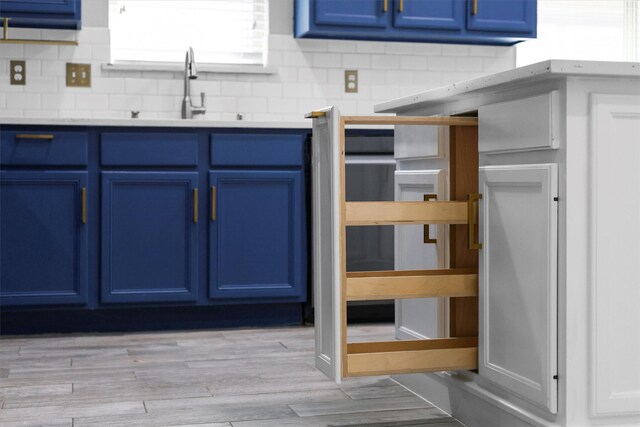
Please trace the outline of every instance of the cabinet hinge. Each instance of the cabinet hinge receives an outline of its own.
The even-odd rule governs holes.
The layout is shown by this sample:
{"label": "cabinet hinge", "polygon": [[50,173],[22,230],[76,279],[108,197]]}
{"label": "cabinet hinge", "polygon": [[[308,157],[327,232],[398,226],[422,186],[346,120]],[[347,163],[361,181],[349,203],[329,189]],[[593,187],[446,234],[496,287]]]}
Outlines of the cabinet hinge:
{"label": "cabinet hinge", "polygon": [[552,199],[556,202],[560,201],[559,200],[559,197],[555,197]]}
{"label": "cabinet hinge", "polygon": [[558,375],[557,374],[553,376],[553,379],[556,380],[558,379]]}

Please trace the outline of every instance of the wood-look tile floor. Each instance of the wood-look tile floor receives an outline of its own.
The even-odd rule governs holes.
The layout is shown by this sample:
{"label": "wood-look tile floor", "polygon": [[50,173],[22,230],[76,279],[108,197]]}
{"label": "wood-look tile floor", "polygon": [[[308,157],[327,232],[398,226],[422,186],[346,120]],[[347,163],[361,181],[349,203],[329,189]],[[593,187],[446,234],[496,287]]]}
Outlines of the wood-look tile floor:
{"label": "wood-look tile floor", "polygon": [[[436,408],[413,395],[387,377],[350,379],[337,386],[313,367],[313,327],[287,327],[279,328],[145,333],[4,337],[0,339],[0,426],[211,426],[224,427],[329,426],[408,426],[459,427],[463,425]],[[392,337],[392,325],[350,327],[350,340],[366,340],[381,336]]]}

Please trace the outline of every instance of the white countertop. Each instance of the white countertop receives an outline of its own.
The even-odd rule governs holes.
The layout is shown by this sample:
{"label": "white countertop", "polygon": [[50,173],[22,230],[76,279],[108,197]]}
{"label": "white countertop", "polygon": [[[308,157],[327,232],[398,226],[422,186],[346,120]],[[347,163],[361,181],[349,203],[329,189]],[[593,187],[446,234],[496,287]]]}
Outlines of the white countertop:
{"label": "white countertop", "polygon": [[520,84],[524,81],[533,81],[570,75],[574,76],[593,77],[602,76],[628,78],[640,78],[640,63],[562,60],[550,60],[522,67],[461,82],[388,101],[375,105],[374,111],[378,113],[398,112],[406,108],[425,107],[432,103],[436,103],[444,99],[451,100],[471,92],[491,89],[514,84]]}
{"label": "white countertop", "polygon": [[164,127],[207,128],[241,128],[288,129],[310,129],[312,124],[311,120],[289,121],[257,121],[243,120],[231,121],[199,119],[183,120],[177,119],[173,120],[169,119],[105,119],[93,118],[89,119],[67,118],[46,118],[2,117],[0,120],[0,126],[5,125],[41,125],[58,126],[62,125],[79,126],[108,126],[131,127]]}

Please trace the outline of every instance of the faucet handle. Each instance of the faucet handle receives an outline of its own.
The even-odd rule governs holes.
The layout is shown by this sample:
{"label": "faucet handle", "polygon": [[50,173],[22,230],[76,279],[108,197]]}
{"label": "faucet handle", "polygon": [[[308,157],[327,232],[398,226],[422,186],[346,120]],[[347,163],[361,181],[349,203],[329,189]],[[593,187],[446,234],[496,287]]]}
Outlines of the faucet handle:
{"label": "faucet handle", "polygon": [[201,107],[205,108],[205,101],[206,97],[205,92],[201,92],[200,94],[201,98]]}

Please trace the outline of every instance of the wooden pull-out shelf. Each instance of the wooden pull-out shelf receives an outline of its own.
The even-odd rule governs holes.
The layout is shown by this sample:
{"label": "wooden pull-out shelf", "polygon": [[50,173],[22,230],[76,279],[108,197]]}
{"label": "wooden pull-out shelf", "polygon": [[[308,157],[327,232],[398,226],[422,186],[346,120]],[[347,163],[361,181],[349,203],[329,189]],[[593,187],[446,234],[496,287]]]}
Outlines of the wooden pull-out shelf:
{"label": "wooden pull-out shelf", "polygon": [[478,351],[478,337],[467,337],[463,338],[456,338],[421,340],[353,343],[347,345],[347,369],[346,376],[357,376],[380,375],[422,372],[435,372],[447,370],[468,370],[477,369]]}
{"label": "wooden pull-out shelf", "polygon": [[468,203],[457,201],[419,201],[415,202],[346,202],[346,226],[391,225],[426,224],[468,224]]}
{"label": "wooden pull-out shelf", "polygon": [[420,298],[451,297],[469,297],[478,295],[478,277],[476,269],[446,269],[440,270],[388,271],[347,272],[346,288],[346,301],[352,301]]}

